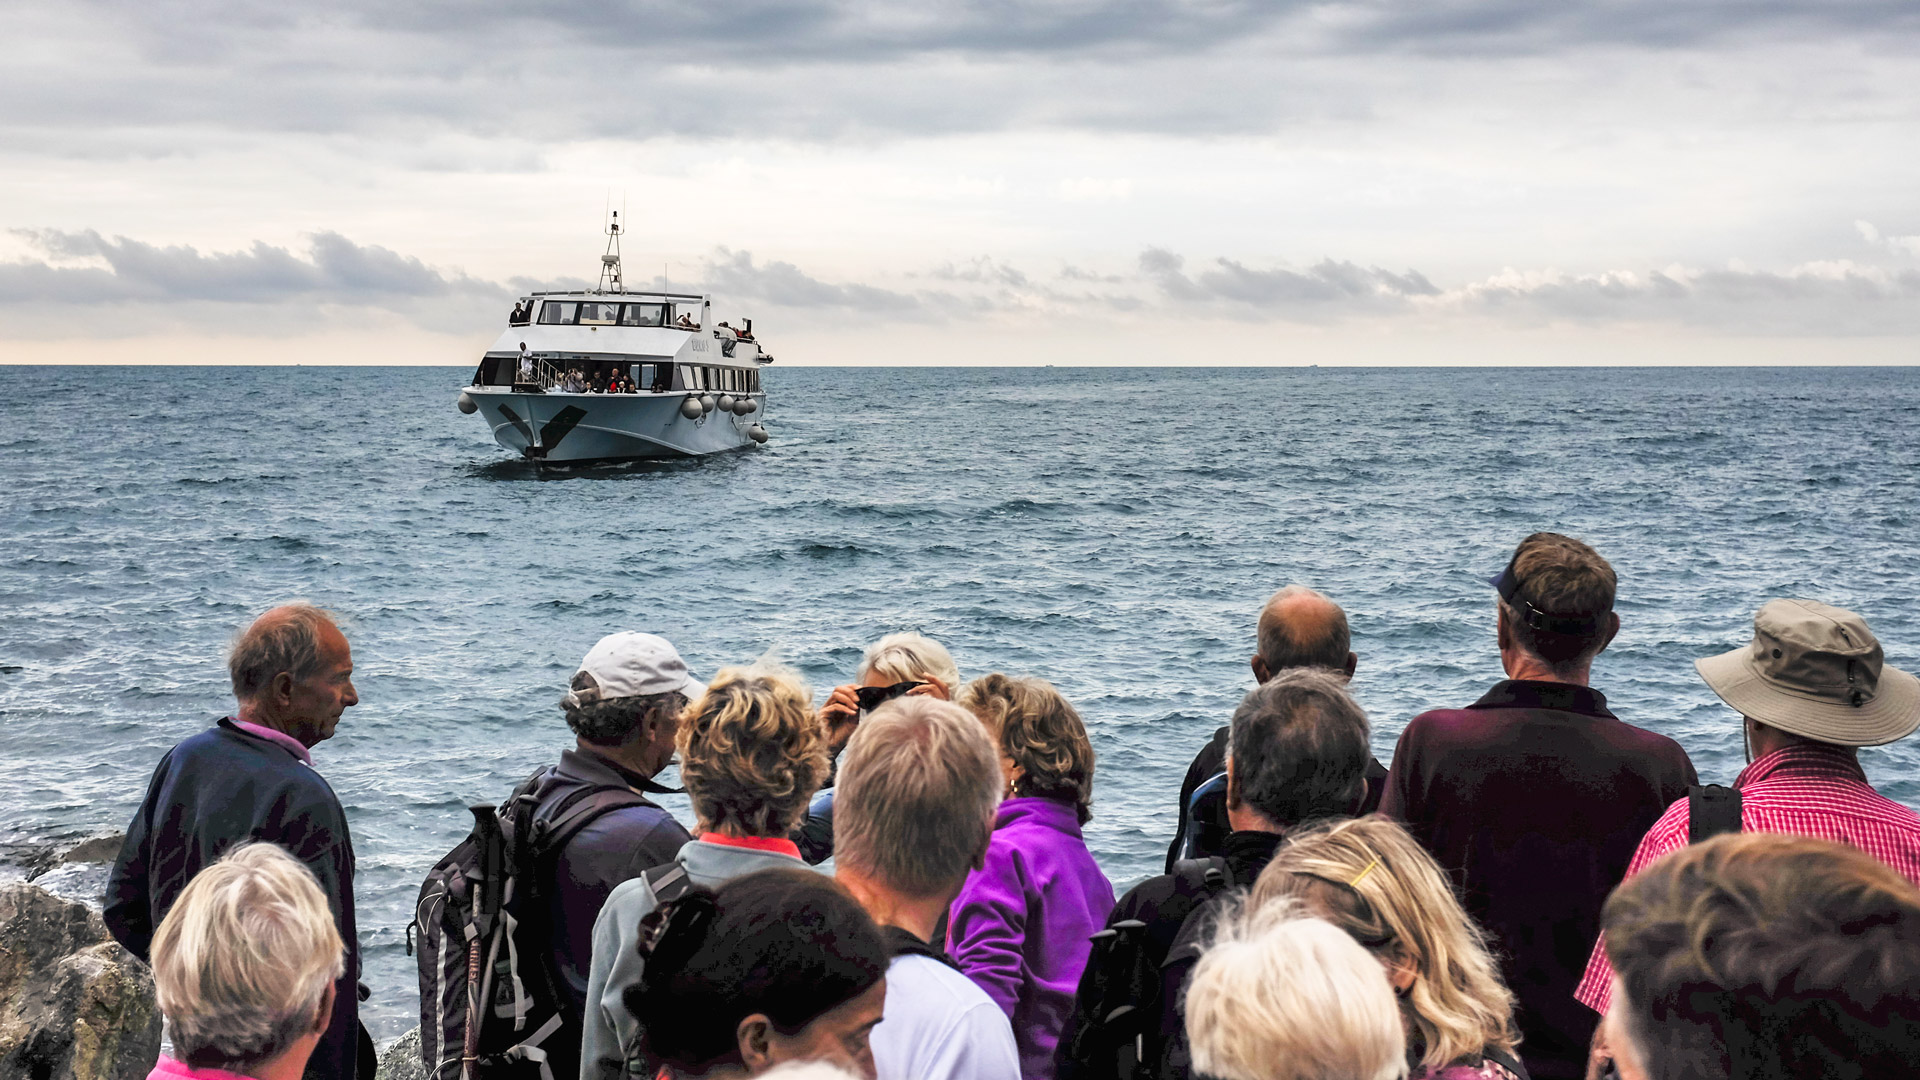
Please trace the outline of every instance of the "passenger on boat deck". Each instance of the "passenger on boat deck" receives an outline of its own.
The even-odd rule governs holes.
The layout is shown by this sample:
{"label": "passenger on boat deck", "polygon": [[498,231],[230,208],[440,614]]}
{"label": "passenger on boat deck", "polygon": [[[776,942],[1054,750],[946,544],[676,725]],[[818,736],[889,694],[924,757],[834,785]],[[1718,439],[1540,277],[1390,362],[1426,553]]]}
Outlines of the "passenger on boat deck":
{"label": "passenger on boat deck", "polygon": [[523,340],[520,344],[519,365],[519,378],[521,382],[532,382],[534,378],[534,365],[532,355],[527,345]]}
{"label": "passenger on boat deck", "polygon": [[676,326],[689,329],[698,329],[698,324],[694,323],[687,315],[682,314],[677,321]]}
{"label": "passenger on boat deck", "polygon": [[578,368],[568,369],[561,388],[567,393],[583,393],[587,391],[587,384],[583,374]]}

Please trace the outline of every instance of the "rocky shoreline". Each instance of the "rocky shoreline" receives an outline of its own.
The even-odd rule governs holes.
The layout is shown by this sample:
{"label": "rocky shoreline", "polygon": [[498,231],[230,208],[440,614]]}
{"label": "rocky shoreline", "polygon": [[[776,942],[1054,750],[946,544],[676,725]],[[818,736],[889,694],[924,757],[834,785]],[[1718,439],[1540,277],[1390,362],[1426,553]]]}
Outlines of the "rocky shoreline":
{"label": "rocky shoreline", "polygon": [[63,847],[8,851],[6,882],[0,885],[0,1075],[42,1077],[48,1080],[142,1080],[160,1050],[162,1023],[148,966],[111,939],[100,916],[100,902],[110,864],[120,848],[120,836],[94,837]]}
{"label": "rocky shoreline", "polygon": [[[149,967],[111,939],[100,915],[107,875],[124,837],[113,833],[60,844],[0,843],[0,1076],[56,1080],[145,1080],[162,1048],[163,1024]],[[416,1028],[389,1045],[382,1055],[376,1080],[424,1080]]]}

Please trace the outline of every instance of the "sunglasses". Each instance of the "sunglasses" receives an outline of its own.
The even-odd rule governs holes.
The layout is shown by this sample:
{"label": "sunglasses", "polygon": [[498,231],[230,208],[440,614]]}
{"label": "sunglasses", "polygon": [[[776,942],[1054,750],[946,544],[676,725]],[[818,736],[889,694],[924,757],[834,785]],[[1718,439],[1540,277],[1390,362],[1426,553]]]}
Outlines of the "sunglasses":
{"label": "sunglasses", "polygon": [[864,712],[870,711],[887,701],[903,696],[911,690],[925,684],[917,681],[906,681],[882,687],[858,687],[855,691],[860,709]]}

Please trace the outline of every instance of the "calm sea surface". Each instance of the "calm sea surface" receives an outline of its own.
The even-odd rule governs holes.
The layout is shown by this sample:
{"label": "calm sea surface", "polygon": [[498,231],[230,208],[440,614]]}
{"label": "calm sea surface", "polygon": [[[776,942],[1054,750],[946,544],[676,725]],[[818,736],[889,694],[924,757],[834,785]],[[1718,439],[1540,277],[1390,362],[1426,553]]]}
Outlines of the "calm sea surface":
{"label": "calm sea surface", "polygon": [[[1743,762],[1736,718],[1696,679],[1691,660],[1746,641],[1754,608],[1774,595],[1816,597],[1864,612],[1898,665],[1920,667],[1920,370],[773,369],[767,448],[703,461],[538,474],[495,447],[480,421],[451,407],[465,369],[9,369],[0,411],[0,840],[57,839],[124,827],[161,752],[230,708],[221,652],[236,628],[274,601],[307,597],[347,616],[362,702],[315,756],[353,822],[371,1027],[387,1039],[415,1022],[415,977],[401,937],[422,873],[467,831],[467,804],[494,800],[570,741],[556,702],[583,653],[602,633],[631,628],[667,634],[702,676],[775,650],[823,691],[850,676],[864,644],[888,631],[916,628],[949,644],[967,676],[998,669],[1049,677],[1081,708],[1100,754],[1091,847],[1120,887],[1154,871],[1164,852],[1184,764],[1247,689],[1256,610],[1271,589],[1294,580],[1320,587],[1349,610],[1361,666],[1354,684],[1384,761],[1407,718],[1429,706],[1466,704],[1500,676],[1487,578],[1528,531],[1561,530],[1590,540],[1620,571],[1622,633],[1595,673],[1621,717],[1678,738],[1708,779],[1730,781]],[[1862,753],[1869,776],[1888,795],[1920,806],[1920,739]]]}

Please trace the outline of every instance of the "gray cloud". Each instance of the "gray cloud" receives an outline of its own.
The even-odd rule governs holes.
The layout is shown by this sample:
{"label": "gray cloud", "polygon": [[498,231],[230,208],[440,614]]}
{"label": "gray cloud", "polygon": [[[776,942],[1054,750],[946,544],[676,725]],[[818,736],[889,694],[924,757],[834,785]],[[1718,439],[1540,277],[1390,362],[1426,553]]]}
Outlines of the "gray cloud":
{"label": "gray cloud", "polygon": [[[1103,0],[912,2],[905,0],[750,0],[713,4],[673,4],[648,0],[391,4],[357,0],[316,8],[265,2],[78,0],[20,13],[10,31],[40,44],[0,68],[0,99],[36,104],[0,118],[14,145],[64,154],[135,152],[153,128],[363,134],[410,146],[436,131],[542,141],[666,134],[830,139],[1030,128],[1199,134],[1268,131],[1306,117],[1363,117],[1381,89],[1346,60],[1409,53],[1476,64],[1491,56],[1558,56],[1598,48],[1676,49],[1731,45],[1850,42],[1888,50],[1920,33],[1920,10],[1908,0],[1768,0],[1735,4],[1685,0],[1599,0],[1569,5],[1520,0],[1437,0],[1416,4],[1368,0]],[[539,158],[522,146],[508,154],[524,168]],[[155,152],[181,149],[162,137]]]}
{"label": "gray cloud", "polygon": [[1843,261],[1811,264],[1785,272],[1738,269],[1674,270],[1581,275],[1507,273],[1448,293],[1441,299],[1450,307],[1523,325],[1565,322],[1589,325],[1626,323],[1680,325],[1747,335],[1818,335],[1849,336],[1920,333],[1920,269],[1862,266]]}
{"label": "gray cloud", "polygon": [[916,315],[925,310],[924,298],[862,284],[831,284],[812,277],[791,263],[776,261],[756,265],[750,252],[735,252],[723,247],[704,265],[705,289],[727,296],[731,300],[760,301],[776,306],[807,309],[846,309],[899,316]]}
{"label": "gray cloud", "polygon": [[[374,303],[393,306],[393,302],[456,295],[502,300],[507,292],[497,284],[430,268],[419,260],[378,246],[362,246],[332,231],[313,234],[306,259],[286,249],[256,241],[245,251],[204,253],[190,246],[158,246],[124,237],[105,238],[95,231],[13,230],[56,260],[0,263],[0,303],[39,300],[204,301],[244,303],[292,301]],[[72,260],[102,261],[107,267],[55,265]]]}
{"label": "gray cloud", "polygon": [[1218,258],[1212,267],[1190,277],[1184,272],[1184,258],[1161,249],[1148,249],[1139,258],[1140,271],[1169,299],[1190,302],[1222,302],[1268,315],[1285,314],[1312,321],[1346,317],[1359,313],[1388,313],[1410,309],[1412,299],[1439,296],[1441,291],[1418,272],[1409,270],[1403,274],[1325,259],[1303,272],[1284,269],[1259,270],[1230,259]]}
{"label": "gray cloud", "polygon": [[[1472,319],[1510,326],[1665,325],[1736,334],[1847,336],[1920,333],[1920,267],[1827,261],[1781,270],[1688,268],[1584,274],[1513,270],[1443,288],[1415,269],[1399,272],[1326,257],[1304,269],[1253,266],[1242,260],[1215,258],[1190,271],[1186,257],[1157,247],[1141,252],[1134,273],[1101,274],[1069,266],[1050,285],[1008,263],[984,256],[904,276],[941,285],[905,290],[878,284],[827,280],[789,262],[720,247],[702,262],[695,281],[674,280],[675,289],[712,293],[725,310],[768,308],[884,321],[925,323],[985,317],[1034,321],[1104,312],[1178,311],[1185,317],[1323,325],[1343,322]],[[55,334],[119,336],[160,325],[214,333],[279,320],[292,333],[380,309],[434,331],[469,332],[493,325],[515,295],[538,289],[587,287],[581,279],[487,281],[329,232],[314,234],[305,253],[257,242],[238,252],[211,252],[84,232],[18,231],[46,257],[0,264],[0,313],[35,312],[49,305],[89,307],[100,319],[57,320]]]}

